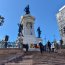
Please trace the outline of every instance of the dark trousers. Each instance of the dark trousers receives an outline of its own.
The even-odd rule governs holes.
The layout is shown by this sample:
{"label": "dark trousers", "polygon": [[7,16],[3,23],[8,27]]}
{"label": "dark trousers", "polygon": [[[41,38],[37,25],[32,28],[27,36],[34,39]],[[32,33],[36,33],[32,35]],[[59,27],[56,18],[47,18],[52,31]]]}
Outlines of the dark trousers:
{"label": "dark trousers", "polygon": [[41,55],[43,50],[41,47],[40,49]]}
{"label": "dark trousers", "polygon": [[7,42],[5,42],[5,48],[7,48]]}
{"label": "dark trousers", "polygon": [[52,48],[52,52],[54,52],[54,48]]}
{"label": "dark trousers", "polygon": [[49,47],[49,52],[51,52],[51,47]]}

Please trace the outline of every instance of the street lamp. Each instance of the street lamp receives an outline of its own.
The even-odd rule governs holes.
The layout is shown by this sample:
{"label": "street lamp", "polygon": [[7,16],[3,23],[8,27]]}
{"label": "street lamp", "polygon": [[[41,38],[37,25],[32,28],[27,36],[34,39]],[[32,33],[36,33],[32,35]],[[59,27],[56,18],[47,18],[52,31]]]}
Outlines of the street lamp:
{"label": "street lamp", "polygon": [[4,22],[4,16],[3,18],[0,14],[0,26],[2,26]]}

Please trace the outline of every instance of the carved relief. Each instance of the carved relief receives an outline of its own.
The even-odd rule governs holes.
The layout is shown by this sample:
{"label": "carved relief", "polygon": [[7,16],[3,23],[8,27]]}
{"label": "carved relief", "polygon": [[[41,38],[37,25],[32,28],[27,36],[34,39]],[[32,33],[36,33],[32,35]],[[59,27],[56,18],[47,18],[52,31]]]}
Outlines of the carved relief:
{"label": "carved relief", "polygon": [[32,35],[32,23],[31,22],[27,22],[26,24],[27,30],[29,35]]}

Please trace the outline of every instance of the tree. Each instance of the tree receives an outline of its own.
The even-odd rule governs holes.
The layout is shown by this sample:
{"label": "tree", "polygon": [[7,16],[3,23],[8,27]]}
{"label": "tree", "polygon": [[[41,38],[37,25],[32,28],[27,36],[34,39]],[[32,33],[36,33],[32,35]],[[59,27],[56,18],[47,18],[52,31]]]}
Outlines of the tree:
{"label": "tree", "polygon": [[0,14],[0,26],[2,26],[4,22],[4,16],[3,18]]}

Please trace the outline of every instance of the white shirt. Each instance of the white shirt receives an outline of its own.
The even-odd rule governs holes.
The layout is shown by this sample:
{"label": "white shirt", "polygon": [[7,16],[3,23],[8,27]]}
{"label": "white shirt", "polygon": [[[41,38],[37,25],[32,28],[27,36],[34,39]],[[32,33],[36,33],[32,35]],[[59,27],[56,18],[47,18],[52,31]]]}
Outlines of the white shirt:
{"label": "white shirt", "polygon": [[51,45],[51,48],[55,48],[54,43]]}

